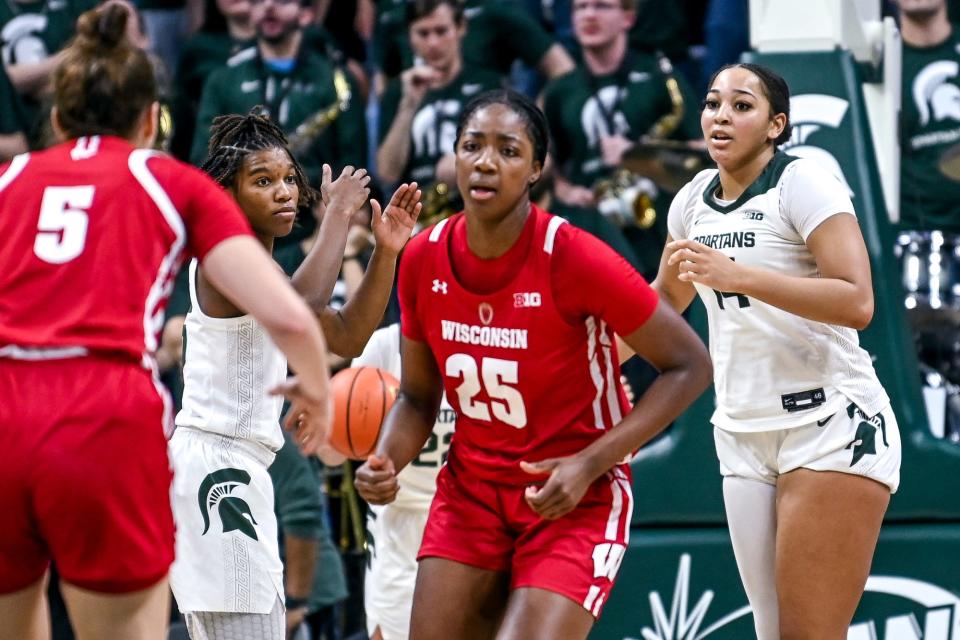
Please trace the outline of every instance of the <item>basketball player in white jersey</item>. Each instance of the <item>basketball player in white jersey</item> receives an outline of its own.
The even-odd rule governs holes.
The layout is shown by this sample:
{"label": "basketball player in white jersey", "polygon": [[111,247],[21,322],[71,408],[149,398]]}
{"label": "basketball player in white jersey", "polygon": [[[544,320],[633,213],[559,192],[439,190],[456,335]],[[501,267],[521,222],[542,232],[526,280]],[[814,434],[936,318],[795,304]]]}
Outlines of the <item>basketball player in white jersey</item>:
{"label": "basketball player in white jersey", "polygon": [[[436,491],[436,479],[440,468],[445,462],[455,425],[455,413],[444,395],[431,436],[420,453],[398,476],[400,488],[395,501],[387,505],[370,505],[367,521],[370,557],[364,583],[364,600],[368,633],[371,640],[407,640],[409,632],[411,609],[417,569],[417,556],[432,499]],[[401,374],[399,323],[375,331],[362,354],[353,360],[352,367],[368,366],[380,368],[399,378]]]}
{"label": "basketball player in white jersey", "polygon": [[[286,361],[257,322],[229,303],[209,282],[195,262],[190,267],[191,309],[186,316],[183,408],[176,418],[177,428],[169,446],[174,465],[173,502],[177,531],[177,551],[170,582],[192,640],[248,637],[280,640],[285,637],[283,571],[279,556],[272,484],[267,469],[284,440],[278,423],[283,399],[267,395],[269,390],[281,387],[286,375]],[[325,166],[322,189],[327,219],[344,222],[335,233],[330,222],[292,282],[315,310],[333,351],[352,355],[357,340],[362,346],[378,323],[389,296],[397,255],[411,234],[419,209],[417,185],[401,185],[382,216],[378,202],[371,202],[376,248],[352,312],[346,307],[338,314],[327,312],[322,302],[328,299],[341,264],[331,256],[342,256],[347,220],[367,200],[367,172],[347,167],[335,182]],[[274,239],[291,232],[298,206],[311,206],[317,194],[309,188],[278,127],[254,112],[245,116],[225,116],[213,121],[210,152],[203,168],[234,196],[265,248],[271,252]]]}
{"label": "basketball player in white jersey", "polygon": [[868,576],[883,516],[899,480],[900,446],[898,427],[887,395],[876,377],[869,354],[859,347],[857,332],[869,324],[874,306],[868,256],[846,185],[811,160],[794,158],[776,150],[789,136],[789,91],[783,79],[765,67],[739,63],[719,70],[710,81],[700,120],[708,148],[719,169],[703,171],[678,193],[669,211],[669,237],[654,286],[677,310],[683,311],[698,293],[707,311],[718,407],[712,418],[723,483],[725,504],[737,563],[754,614],[758,639],[801,638],[844,639]]}

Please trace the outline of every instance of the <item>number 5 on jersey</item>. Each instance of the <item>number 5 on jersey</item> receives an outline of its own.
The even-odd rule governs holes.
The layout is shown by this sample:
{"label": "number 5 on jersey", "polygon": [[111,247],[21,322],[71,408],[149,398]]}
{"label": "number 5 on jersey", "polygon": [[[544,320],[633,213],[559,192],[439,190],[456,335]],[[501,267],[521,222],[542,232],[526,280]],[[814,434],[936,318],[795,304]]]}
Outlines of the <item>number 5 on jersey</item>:
{"label": "number 5 on jersey", "polygon": [[94,186],[47,187],[43,192],[38,223],[38,230],[34,245],[34,252],[40,259],[52,264],[63,264],[78,257],[84,249],[89,221],[87,210],[92,206],[94,194]]}
{"label": "number 5 on jersey", "polygon": [[[471,356],[466,354],[453,354],[447,358],[445,365],[445,376],[462,378],[463,382],[456,388],[461,412],[467,417],[478,420],[491,421],[491,409],[493,417],[518,429],[523,428],[527,425],[527,417],[523,398],[518,390],[510,386],[518,383],[518,362],[489,357],[483,357],[478,371],[477,361]],[[483,388],[492,402],[489,403],[474,399]]]}

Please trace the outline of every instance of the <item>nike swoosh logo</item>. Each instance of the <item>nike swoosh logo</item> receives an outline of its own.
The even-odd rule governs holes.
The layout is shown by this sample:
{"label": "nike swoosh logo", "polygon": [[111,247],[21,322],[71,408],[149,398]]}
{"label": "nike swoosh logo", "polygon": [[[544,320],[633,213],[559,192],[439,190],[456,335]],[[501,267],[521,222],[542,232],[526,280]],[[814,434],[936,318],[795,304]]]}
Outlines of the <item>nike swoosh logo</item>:
{"label": "nike swoosh logo", "polygon": [[831,415],[824,419],[820,420],[817,421],[817,425],[818,427],[822,427],[828,423],[836,414],[831,414]]}

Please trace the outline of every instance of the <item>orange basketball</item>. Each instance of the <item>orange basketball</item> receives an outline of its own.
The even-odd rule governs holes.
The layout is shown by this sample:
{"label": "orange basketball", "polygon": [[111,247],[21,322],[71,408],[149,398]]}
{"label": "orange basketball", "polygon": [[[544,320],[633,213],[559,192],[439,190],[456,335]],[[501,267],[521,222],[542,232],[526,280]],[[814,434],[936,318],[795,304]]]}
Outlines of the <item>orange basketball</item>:
{"label": "orange basketball", "polygon": [[399,384],[395,377],[382,369],[366,366],[343,369],[331,378],[331,382],[334,401],[334,414],[330,442],[337,451],[351,459],[363,460],[372,452],[378,439],[383,419],[397,397]]}

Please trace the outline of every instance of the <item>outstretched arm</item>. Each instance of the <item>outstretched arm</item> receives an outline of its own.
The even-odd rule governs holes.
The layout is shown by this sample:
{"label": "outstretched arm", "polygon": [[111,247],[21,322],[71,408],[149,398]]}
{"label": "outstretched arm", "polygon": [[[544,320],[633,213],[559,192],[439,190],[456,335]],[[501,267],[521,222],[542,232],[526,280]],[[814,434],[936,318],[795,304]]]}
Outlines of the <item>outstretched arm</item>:
{"label": "outstretched arm", "polygon": [[347,357],[357,357],[382,319],[393,286],[397,257],[411,235],[422,206],[420,201],[421,193],[416,183],[400,185],[384,211],[376,200],[371,200],[373,233],[376,241],[375,248],[363,279],[355,295],[339,310],[327,308],[320,315],[321,324],[329,346],[334,353]]}

